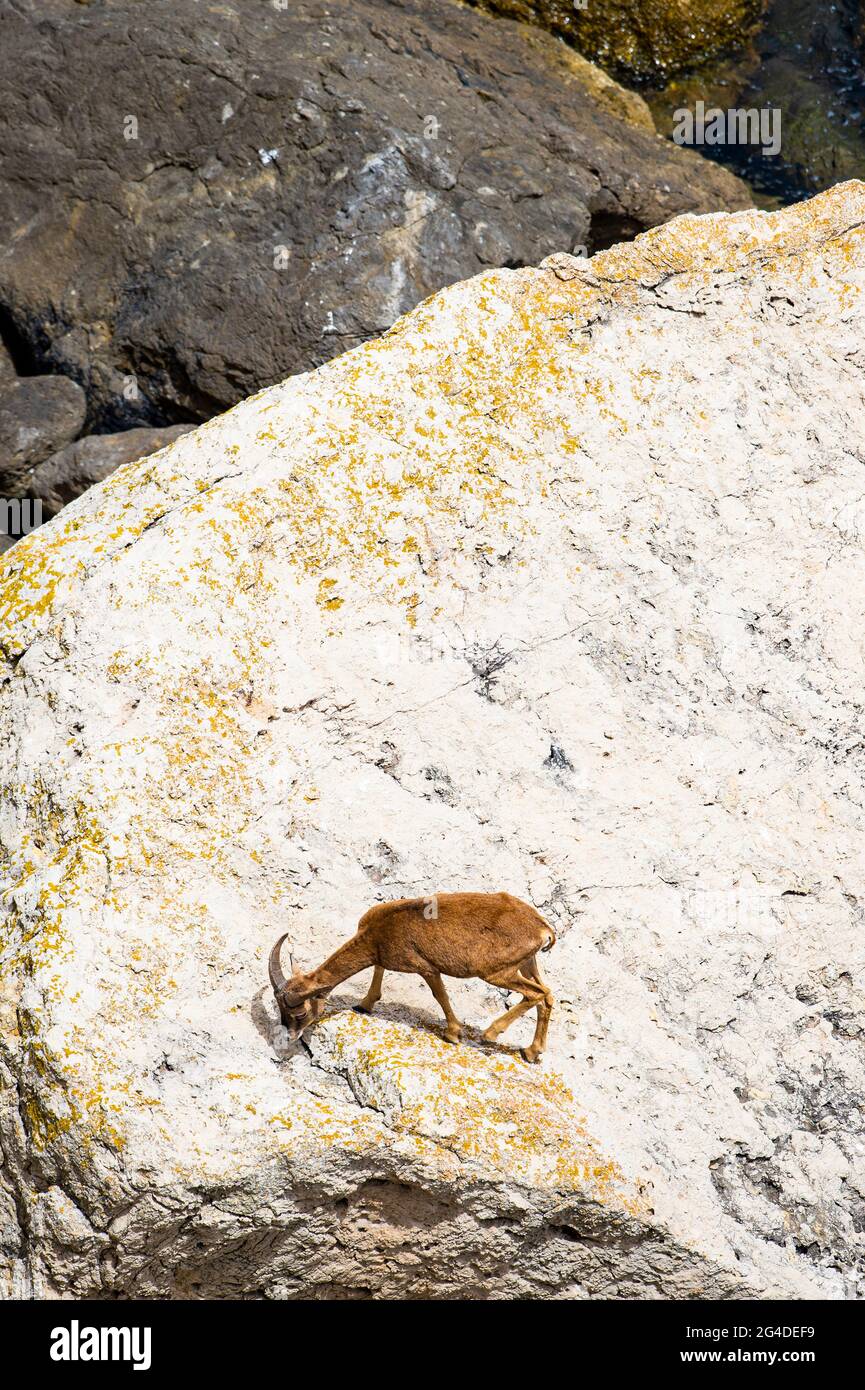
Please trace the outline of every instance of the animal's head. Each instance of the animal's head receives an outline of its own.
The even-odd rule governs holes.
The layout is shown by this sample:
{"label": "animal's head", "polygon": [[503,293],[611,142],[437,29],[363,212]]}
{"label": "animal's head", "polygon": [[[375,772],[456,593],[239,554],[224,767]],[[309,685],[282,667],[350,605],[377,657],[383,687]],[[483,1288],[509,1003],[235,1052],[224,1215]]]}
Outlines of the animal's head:
{"label": "animal's head", "polygon": [[288,1032],[290,1040],[294,1042],[298,1040],[306,1028],[320,1017],[323,1007],[323,999],[307,994],[306,976],[295,968],[293,959],[289,956],[292,973],[288,979],[284,976],[280,962],[280,950],[287,936],[283,935],[273,948],[269,960],[269,977],[279,1009],[282,1023]]}

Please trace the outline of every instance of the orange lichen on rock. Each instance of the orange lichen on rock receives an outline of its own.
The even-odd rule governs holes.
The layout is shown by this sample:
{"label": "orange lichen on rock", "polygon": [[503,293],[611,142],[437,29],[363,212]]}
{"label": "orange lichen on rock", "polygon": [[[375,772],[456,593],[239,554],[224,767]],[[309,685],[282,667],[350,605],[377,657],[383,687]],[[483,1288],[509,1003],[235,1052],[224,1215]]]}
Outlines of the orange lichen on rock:
{"label": "orange lichen on rock", "polygon": [[441,1145],[458,1156],[500,1171],[508,1177],[619,1208],[635,1217],[646,1212],[648,1203],[639,1184],[627,1179],[619,1164],[600,1150],[566,1082],[552,1070],[531,1071],[519,1057],[492,1053],[489,1049],[463,1044],[454,1048],[423,1029],[367,1018],[347,1010],[320,1023],[314,1032],[316,1057],[335,1070],[351,1076],[353,1091],[398,1133]]}

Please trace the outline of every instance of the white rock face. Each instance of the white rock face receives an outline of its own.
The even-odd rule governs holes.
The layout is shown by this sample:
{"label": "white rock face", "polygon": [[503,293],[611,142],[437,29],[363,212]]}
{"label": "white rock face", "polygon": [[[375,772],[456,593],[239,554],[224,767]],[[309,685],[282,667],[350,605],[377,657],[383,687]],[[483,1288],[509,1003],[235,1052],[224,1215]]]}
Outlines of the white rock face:
{"label": "white rock face", "polygon": [[[5,911],[0,938],[0,1287],[6,1295],[578,1297],[851,1297],[862,1292],[865,1175],[862,1140],[865,504],[865,185],[849,183],[793,210],[682,219],[585,262],[557,256],[538,269],[493,272],[435,295],[377,342],[262,393],[86,494],[6,556],[2,591]],[[529,1015],[492,1050],[477,1033],[502,1006],[500,993],[478,982],[453,983],[468,1041],[449,1049],[424,984],[390,975],[375,1018],[350,1012],[368,980],[342,986],[304,1048],[286,1050],[267,985],[266,952],[283,929],[307,968],[347,937],[372,901],[465,888],[511,891],[537,905],[560,935],[545,963],[558,1001],[543,1066],[530,1069],[512,1051],[532,1033]]]}

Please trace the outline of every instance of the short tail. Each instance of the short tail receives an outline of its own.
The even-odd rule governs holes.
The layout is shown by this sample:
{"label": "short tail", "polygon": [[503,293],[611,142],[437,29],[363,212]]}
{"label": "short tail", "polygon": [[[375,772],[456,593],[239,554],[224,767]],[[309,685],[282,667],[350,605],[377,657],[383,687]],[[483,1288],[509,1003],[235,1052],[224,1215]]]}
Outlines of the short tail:
{"label": "short tail", "polygon": [[542,953],[546,953],[550,951],[555,944],[557,939],[555,934],[550,927],[548,928],[549,938],[546,944],[541,949]]}

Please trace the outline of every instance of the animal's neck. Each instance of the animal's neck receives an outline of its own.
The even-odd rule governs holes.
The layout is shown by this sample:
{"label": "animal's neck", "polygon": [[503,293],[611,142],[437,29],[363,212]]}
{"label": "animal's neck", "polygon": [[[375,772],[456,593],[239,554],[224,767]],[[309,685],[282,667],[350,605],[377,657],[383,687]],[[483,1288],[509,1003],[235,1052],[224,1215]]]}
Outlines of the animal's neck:
{"label": "animal's neck", "polygon": [[341,947],[318,968],[291,980],[286,996],[292,1003],[300,1002],[312,996],[325,994],[350,977],[375,963],[371,950],[361,942],[354,939]]}

